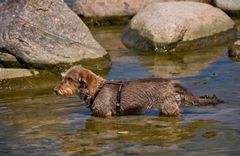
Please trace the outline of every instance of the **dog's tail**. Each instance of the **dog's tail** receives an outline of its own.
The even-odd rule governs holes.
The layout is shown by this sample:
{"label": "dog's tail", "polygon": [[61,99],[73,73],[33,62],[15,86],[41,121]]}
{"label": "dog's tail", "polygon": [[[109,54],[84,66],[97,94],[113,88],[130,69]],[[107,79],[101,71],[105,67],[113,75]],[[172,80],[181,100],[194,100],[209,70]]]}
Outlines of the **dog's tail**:
{"label": "dog's tail", "polygon": [[196,96],[194,95],[190,92],[189,92],[183,87],[179,84],[175,84],[175,86],[176,92],[180,94],[181,96],[181,98],[182,104],[189,105],[189,104],[196,105],[213,105],[217,104],[224,103],[224,101],[219,99],[216,95],[210,96]]}
{"label": "dog's tail", "polygon": [[223,103],[225,102],[223,101],[219,99],[218,99],[216,95],[212,95],[214,96],[209,97],[211,96],[199,96],[201,97],[195,96],[187,96],[183,97],[182,102],[182,103],[186,104],[201,105],[213,105]]}

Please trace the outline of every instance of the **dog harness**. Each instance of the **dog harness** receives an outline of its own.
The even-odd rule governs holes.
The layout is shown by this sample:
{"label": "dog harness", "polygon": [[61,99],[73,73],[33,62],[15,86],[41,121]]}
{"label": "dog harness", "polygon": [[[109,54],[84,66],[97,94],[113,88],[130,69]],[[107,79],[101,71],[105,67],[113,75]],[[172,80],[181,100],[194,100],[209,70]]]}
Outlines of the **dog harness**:
{"label": "dog harness", "polygon": [[95,92],[97,93],[91,98],[90,103],[88,106],[91,110],[91,107],[99,93],[104,86],[106,84],[110,84],[119,85],[117,92],[116,101],[116,115],[119,116],[121,115],[121,96],[123,85],[124,87],[125,82],[121,81],[108,81],[104,83],[98,88],[99,89]]}

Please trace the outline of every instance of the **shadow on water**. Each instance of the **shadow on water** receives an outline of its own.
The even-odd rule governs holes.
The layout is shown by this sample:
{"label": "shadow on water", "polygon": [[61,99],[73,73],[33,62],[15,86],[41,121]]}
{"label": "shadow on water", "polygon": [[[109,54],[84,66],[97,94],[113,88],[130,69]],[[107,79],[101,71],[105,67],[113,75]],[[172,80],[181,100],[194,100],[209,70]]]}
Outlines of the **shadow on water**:
{"label": "shadow on water", "polygon": [[[109,79],[133,79],[154,76],[161,76],[176,79],[182,82],[185,87],[191,90],[198,95],[215,94],[226,102],[220,105],[201,107],[181,107],[181,115],[180,119],[172,118],[159,117],[157,111],[146,112],[145,115],[134,116],[112,117],[106,119],[91,117],[91,113],[79,99],[78,97],[59,97],[52,94],[52,86],[60,79],[57,75],[52,75],[31,79],[12,80],[1,83],[0,98],[0,155],[162,155],[240,155],[239,145],[240,125],[239,127],[240,111],[239,105],[240,101],[240,83],[239,74],[240,68],[239,64],[233,62],[226,56],[226,46],[214,47],[193,52],[185,52],[172,55],[166,55],[146,54],[132,50],[126,49],[119,40],[119,33],[122,27],[98,27],[91,30],[95,37],[110,54],[113,62],[113,66],[108,74],[101,74]],[[16,88],[11,89],[7,89],[10,84]]]}

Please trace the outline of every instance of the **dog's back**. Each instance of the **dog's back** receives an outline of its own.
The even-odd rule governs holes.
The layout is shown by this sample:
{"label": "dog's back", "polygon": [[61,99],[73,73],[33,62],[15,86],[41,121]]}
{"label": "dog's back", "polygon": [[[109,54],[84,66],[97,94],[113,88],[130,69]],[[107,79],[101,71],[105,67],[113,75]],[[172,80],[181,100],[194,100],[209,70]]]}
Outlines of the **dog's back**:
{"label": "dog's back", "polygon": [[[165,115],[173,116],[179,115],[179,106],[181,103],[198,104],[203,105],[220,103],[223,102],[214,97],[206,97],[208,96],[200,97],[195,96],[179,84],[172,81],[168,79],[160,78],[150,78],[146,79],[133,80],[124,82],[122,91],[121,92],[121,109],[120,111],[122,115],[139,113],[150,109],[159,108],[160,112]],[[116,100],[117,94],[119,87],[119,82],[115,83],[105,84],[99,94],[96,98],[92,106],[92,110],[95,115],[100,116],[103,114],[109,114],[110,111],[112,116],[116,114]]]}

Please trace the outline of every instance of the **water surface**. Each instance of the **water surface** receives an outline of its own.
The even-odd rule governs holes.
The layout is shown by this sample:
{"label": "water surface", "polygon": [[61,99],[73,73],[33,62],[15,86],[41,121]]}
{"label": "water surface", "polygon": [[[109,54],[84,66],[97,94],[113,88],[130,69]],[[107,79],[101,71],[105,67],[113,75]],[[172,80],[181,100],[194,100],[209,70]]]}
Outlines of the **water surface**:
{"label": "water surface", "polygon": [[224,100],[224,104],[213,106],[199,107],[193,106],[185,107],[181,107],[181,115],[180,119],[163,117],[158,117],[158,111],[147,112],[142,115],[135,116],[113,117],[105,119],[92,117],[91,113],[79,99],[75,96],[67,98],[59,97],[52,93],[52,87],[57,79],[50,80],[52,83],[46,87],[40,87],[36,89],[9,90],[3,89],[0,92],[0,155],[17,155],[21,156],[28,155],[236,155],[240,155],[240,126],[239,122],[240,118],[240,79],[239,77],[240,67],[239,63],[232,61],[226,54],[227,49],[225,45],[189,52],[184,52],[174,55],[162,55],[131,50],[124,47],[119,40],[119,33],[122,27],[98,27],[91,29],[95,37],[110,54],[113,62],[112,68],[105,77],[108,79],[118,79],[125,80],[156,76],[160,76],[174,79],[180,82],[187,88],[191,90],[198,95],[215,94],[220,98]]}

